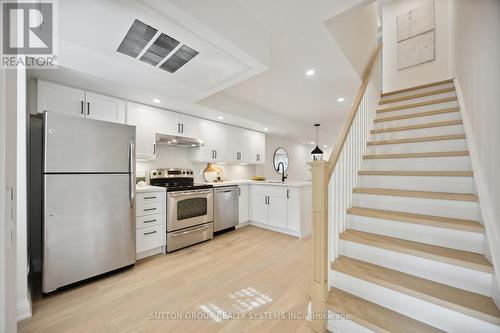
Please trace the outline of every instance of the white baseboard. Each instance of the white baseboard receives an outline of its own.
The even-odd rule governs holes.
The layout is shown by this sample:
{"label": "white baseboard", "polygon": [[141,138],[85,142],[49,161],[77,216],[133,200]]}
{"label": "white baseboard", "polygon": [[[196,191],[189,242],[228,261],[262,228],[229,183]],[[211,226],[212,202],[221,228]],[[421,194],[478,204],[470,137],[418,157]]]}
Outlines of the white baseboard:
{"label": "white baseboard", "polygon": [[21,321],[32,317],[32,312],[31,301],[29,297],[29,295],[27,298],[22,300],[18,301],[17,306],[17,321]]}
{"label": "white baseboard", "polygon": [[292,231],[290,230],[272,226],[256,222],[251,221],[250,223],[251,225],[266,229],[282,233],[292,236],[301,238],[300,237],[300,233],[296,231]]}
{"label": "white baseboard", "polygon": [[488,241],[489,249],[485,249],[485,253],[489,254],[488,257],[493,264],[494,268],[493,291],[492,290],[493,298],[498,307],[500,307],[500,296],[498,291],[500,288],[500,243],[499,236],[493,226],[496,223],[492,209],[493,205],[487,190],[487,186],[483,179],[480,171],[475,140],[466,109],[461,88],[458,79],[455,78],[455,83],[457,95],[463,122],[464,129],[466,134],[472,168],[478,194],[479,195],[480,213],[487,237]]}

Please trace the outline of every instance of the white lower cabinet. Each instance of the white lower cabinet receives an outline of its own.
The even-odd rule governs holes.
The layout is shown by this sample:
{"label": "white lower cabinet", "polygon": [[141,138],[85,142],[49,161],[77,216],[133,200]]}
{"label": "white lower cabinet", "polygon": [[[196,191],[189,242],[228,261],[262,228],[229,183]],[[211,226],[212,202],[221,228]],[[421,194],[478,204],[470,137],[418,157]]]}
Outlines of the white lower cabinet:
{"label": "white lower cabinet", "polygon": [[256,225],[300,237],[307,236],[311,231],[311,186],[296,187],[260,185],[251,185],[250,187],[250,221]]}
{"label": "white lower cabinet", "polygon": [[153,189],[146,192],[138,192],[136,202],[136,258],[141,259],[156,254],[165,252],[166,242],[166,193],[165,189]]}
{"label": "white lower cabinet", "polygon": [[241,224],[249,221],[250,201],[249,185],[239,185],[239,223]]}

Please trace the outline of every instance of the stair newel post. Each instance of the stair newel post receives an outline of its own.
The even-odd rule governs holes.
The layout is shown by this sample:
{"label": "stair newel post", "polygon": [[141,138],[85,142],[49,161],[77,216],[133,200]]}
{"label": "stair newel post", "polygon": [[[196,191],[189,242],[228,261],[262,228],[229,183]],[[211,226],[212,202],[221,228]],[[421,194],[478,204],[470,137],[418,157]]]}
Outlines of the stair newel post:
{"label": "stair newel post", "polygon": [[313,278],[311,290],[312,327],[315,332],[321,333],[326,332],[327,326],[327,317],[328,273],[328,187],[330,175],[330,164],[326,161],[314,161],[310,163],[312,174],[312,212],[313,264]]}

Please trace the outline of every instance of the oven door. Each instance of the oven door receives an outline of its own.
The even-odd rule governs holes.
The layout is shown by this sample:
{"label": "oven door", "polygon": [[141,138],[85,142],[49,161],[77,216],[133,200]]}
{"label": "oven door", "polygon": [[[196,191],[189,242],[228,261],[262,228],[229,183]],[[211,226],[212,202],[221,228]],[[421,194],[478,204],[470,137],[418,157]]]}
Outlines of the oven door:
{"label": "oven door", "polygon": [[181,191],[168,193],[167,206],[167,231],[170,232],[198,225],[214,221],[213,220],[213,189],[202,189],[204,190]]}

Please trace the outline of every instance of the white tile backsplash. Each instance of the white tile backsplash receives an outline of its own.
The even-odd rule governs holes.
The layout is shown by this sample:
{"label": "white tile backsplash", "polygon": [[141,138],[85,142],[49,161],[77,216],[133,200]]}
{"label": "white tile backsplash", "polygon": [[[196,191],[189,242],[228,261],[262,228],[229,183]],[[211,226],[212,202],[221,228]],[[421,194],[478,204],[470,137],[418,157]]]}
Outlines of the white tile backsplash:
{"label": "white tile backsplash", "polygon": [[[148,161],[137,161],[136,170],[145,170],[147,178],[149,182],[149,171],[154,169],[171,167],[172,168],[188,168],[194,170],[195,178],[195,182],[204,181],[202,174],[203,171],[206,167],[207,163],[193,163],[191,159],[191,149],[196,149],[163,145],[157,145],[157,156],[156,160]],[[224,172],[225,179],[230,180],[237,180],[248,179],[251,177],[256,175],[256,167],[253,165],[241,166],[243,165],[219,165]]]}

